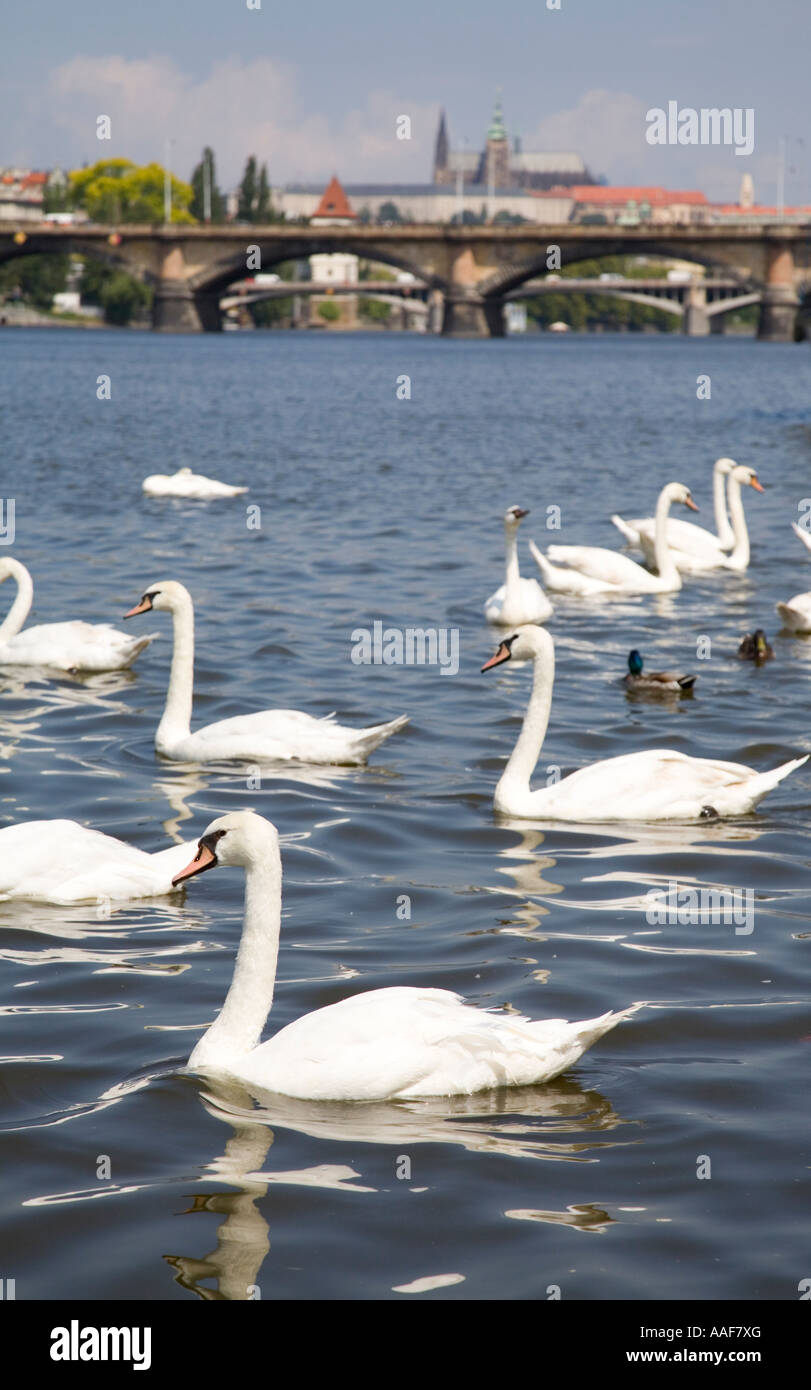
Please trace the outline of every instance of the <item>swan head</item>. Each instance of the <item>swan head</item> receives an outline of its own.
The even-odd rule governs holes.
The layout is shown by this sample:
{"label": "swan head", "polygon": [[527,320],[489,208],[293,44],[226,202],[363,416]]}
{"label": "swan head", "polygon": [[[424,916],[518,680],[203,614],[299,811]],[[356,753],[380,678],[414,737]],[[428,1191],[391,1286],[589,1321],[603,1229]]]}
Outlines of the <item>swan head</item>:
{"label": "swan head", "polygon": [[190,596],[184,586],[176,581],[167,580],[150,585],[140,600],[133,608],[122,616],[128,618],[151,611],[174,611],[190,600]]}
{"label": "swan head", "polygon": [[629,674],[633,676],[638,676],[642,673],[643,667],[643,659],[641,653],[635,649],[629,653],[628,660],[628,666]]}
{"label": "swan head", "polygon": [[728,475],[737,466],[734,460],[727,457],[723,457],[716,460],[714,467],[715,472],[724,475]]}
{"label": "swan head", "polygon": [[536,625],[527,625],[517,629],[512,635],[503,639],[496,652],[481,668],[482,673],[487,671],[511,659],[522,662],[533,660],[540,657],[554,658],[554,648],[552,638],[546,630]]}
{"label": "swan head", "polygon": [[529,510],[515,506],[509,507],[504,515],[504,521],[505,529],[511,530],[516,529],[525,516],[529,514]]}
{"label": "swan head", "polygon": [[190,863],[173,878],[173,886],[217,866],[247,866],[266,859],[275,850],[278,854],[278,831],[270,822],[252,811],[230,813],[211,822],[198,842],[198,851]]}
{"label": "swan head", "polygon": [[686,485],[676,482],[672,482],[663,489],[664,494],[670,503],[678,502],[695,511],[699,511],[698,507],[693,500],[690,489]]}
{"label": "swan head", "polygon": [[758,479],[756,470],[746,465],[735,465],[730,471],[730,477],[743,486],[749,486],[760,492],[765,490],[763,486]]}

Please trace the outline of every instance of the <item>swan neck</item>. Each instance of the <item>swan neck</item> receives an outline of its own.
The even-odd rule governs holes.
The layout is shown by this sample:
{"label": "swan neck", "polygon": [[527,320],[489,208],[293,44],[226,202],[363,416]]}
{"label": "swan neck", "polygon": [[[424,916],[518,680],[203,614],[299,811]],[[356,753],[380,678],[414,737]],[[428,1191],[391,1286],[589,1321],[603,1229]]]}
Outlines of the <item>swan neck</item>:
{"label": "swan neck", "polygon": [[536,655],[533,662],[533,677],[532,690],[519,737],[500,780],[496,793],[497,803],[501,794],[509,788],[513,790],[528,791],[531,777],[538,760],[549,722],[554,681],[554,652],[550,645],[550,650]]}
{"label": "swan neck", "polygon": [[728,491],[729,497],[729,506],[735,543],[734,548],[729,558],[729,563],[739,568],[746,568],[749,562],[750,554],[749,540],[741,492],[741,483],[730,475]]}
{"label": "swan neck", "polygon": [[156,746],[160,750],[190,735],[193,695],[194,655],[194,615],[191,599],[187,594],[172,611],[173,625],[173,649],[170,676],[165,707],[156,735]]}
{"label": "swan neck", "polygon": [[672,558],[667,539],[667,522],[671,504],[671,500],[665,488],[658,498],[655,516],[655,552],[656,568],[661,579],[672,583],[674,588],[681,588],[681,581],[678,570]]}
{"label": "swan neck", "polygon": [[27,569],[17,561],[9,561],[11,576],[17,582],[17,592],[8,614],[0,627],[0,645],[9,641],[21,631],[32,606],[33,598],[33,582]]}
{"label": "swan neck", "polygon": [[505,584],[505,599],[507,593],[515,589],[520,578],[517,542],[517,529],[513,526],[507,526],[505,530],[505,551],[506,561]]}
{"label": "swan neck", "polygon": [[720,471],[715,469],[713,479],[713,491],[715,526],[719,543],[722,548],[730,548],[734,542],[734,533],[731,527],[727,512],[726,493],[726,475]]}
{"label": "swan neck", "polygon": [[281,920],[281,860],[277,843],[270,854],[249,865],[246,873],[243,929],[231,983],[221,1011],[195,1048],[190,1059],[192,1065],[246,1055],[257,1046],[272,1003],[276,976]]}

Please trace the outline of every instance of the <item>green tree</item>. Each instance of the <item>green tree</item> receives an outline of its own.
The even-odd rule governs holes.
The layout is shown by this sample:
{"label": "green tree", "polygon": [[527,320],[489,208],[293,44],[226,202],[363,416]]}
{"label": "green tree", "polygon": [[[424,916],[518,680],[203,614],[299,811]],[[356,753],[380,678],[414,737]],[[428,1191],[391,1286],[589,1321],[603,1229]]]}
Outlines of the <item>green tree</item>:
{"label": "green tree", "polygon": [[104,282],[100,291],[100,301],[104,309],[105,321],[111,324],[123,326],[129,323],[139,310],[145,310],[150,303],[151,297],[149,290],[140,282],[124,272],[116,270]]}
{"label": "green tree", "polygon": [[260,170],[258,183],[256,208],[253,220],[258,223],[268,223],[272,217],[272,211],[267,166],[263,163]]}
{"label": "green tree", "polygon": [[257,165],[256,158],[252,155],[247,159],[244,173],[239,188],[238,197],[237,220],[250,223],[253,219],[257,198]]}
{"label": "green tree", "polygon": [[0,265],[0,299],[7,297],[16,298],[44,312],[51,310],[54,294],[64,291],[70,266],[70,256],[66,254],[22,256]]}
{"label": "green tree", "polygon": [[379,224],[392,223],[402,223],[404,220],[396,204],[391,201],[385,201],[378,209],[377,221]]}
{"label": "green tree", "polygon": [[191,215],[201,222],[205,220],[205,197],[206,165],[208,175],[210,194],[210,218],[212,223],[219,224],[224,221],[225,211],[225,200],[216,182],[215,161],[214,151],[209,147],[205,147],[201,159],[193,171],[191,179],[192,197],[190,208]]}
{"label": "green tree", "polygon": [[[163,220],[165,170],[156,163],[140,167],[123,158],[111,158],[97,162],[88,168],[72,172],[69,177],[69,200],[72,207],[84,210],[92,221],[104,223],[158,223]],[[191,186],[170,175],[172,201],[172,222],[189,223],[195,221],[189,209],[193,194]]]}
{"label": "green tree", "polygon": [[339,305],[332,300],[326,300],[317,306],[318,313],[326,322],[335,322],[341,317],[341,311]]}
{"label": "green tree", "polygon": [[384,322],[389,319],[391,311],[391,306],[378,300],[361,297],[358,301],[358,311],[361,316],[376,322]]}

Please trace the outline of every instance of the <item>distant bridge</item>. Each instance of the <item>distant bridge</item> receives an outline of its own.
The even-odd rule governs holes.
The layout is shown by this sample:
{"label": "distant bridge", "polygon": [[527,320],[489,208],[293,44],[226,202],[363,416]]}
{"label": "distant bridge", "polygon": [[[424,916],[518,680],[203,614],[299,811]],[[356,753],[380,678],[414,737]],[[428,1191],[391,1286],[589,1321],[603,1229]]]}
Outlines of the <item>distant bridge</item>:
{"label": "distant bridge", "polygon": [[[216,331],[223,325],[219,301],[227,287],[254,269],[269,270],[276,264],[340,250],[412,273],[427,290],[444,334],[467,336],[502,336],[504,301],[549,269],[553,247],[562,265],[608,256],[641,255],[689,261],[733,281],[741,299],[756,293],[760,303],[758,334],[763,339],[791,341],[800,302],[811,293],[811,224],[769,224],[596,226],[576,224],[503,226],[401,225],[391,226],[204,225],[118,226],[0,223],[0,263],[21,255],[68,252],[99,256],[150,283],[154,289],[153,326],[160,331]],[[706,299],[706,289],[698,281],[685,291],[683,313],[696,319],[724,312]],[[625,293],[602,281],[599,293]],[[571,280],[553,282],[557,291]]]}

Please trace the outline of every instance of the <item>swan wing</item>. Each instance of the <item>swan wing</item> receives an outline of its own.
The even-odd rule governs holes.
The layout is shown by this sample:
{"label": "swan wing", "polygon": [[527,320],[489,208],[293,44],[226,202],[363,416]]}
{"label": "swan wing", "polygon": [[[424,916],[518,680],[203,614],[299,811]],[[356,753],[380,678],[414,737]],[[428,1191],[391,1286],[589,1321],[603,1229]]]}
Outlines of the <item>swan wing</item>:
{"label": "swan wing", "polygon": [[290,760],[329,764],[356,764],[364,762],[372,751],[409,721],[403,716],[380,725],[357,729],[335,723],[333,715],[318,718],[301,711],[281,709],[237,716],[205,726],[173,746],[172,756],[206,760],[234,758],[265,759],[269,761]]}
{"label": "swan wing", "polygon": [[553,562],[567,565],[592,579],[605,582],[618,587],[633,586],[655,587],[655,579],[639,565],[628,557],[603,548],[553,545],[548,547],[547,554]]}
{"label": "swan wing", "polygon": [[519,1015],[488,1012],[465,1004],[460,996],[444,990],[393,987],[358,995],[300,1018],[237,1063],[239,1074],[269,1089],[300,1098],[369,1100],[473,1093],[498,1086],[530,1084],[558,1075],[626,1014],[612,1014],[574,1024],[563,1020],[531,1021]]}
{"label": "swan wing", "polygon": [[520,578],[516,595],[511,595],[510,600],[505,602],[506,596],[506,588],[503,584],[486,602],[484,608],[486,618],[491,623],[504,626],[520,626],[524,624],[542,622],[552,615],[553,606],[538,581],[530,578]]}
{"label": "swan wing", "polygon": [[79,620],[35,626],[25,629],[0,648],[0,665],[17,665],[38,666],[61,670],[105,671],[126,668],[135,658],[158,634],[133,636],[122,632],[107,624],[90,624]]}
{"label": "swan wing", "polygon": [[811,631],[811,591],[794,596],[788,603],[778,603],[775,608],[782,620],[784,627],[791,631],[802,632]]}
{"label": "swan wing", "polygon": [[196,842],[188,842],[151,855],[110,836],[68,820],[45,820],[28,822],[0,829],[0,899],[22,899],[59,903],[123,900],[172,892],[172,876],[185,866],[196,850]]}

